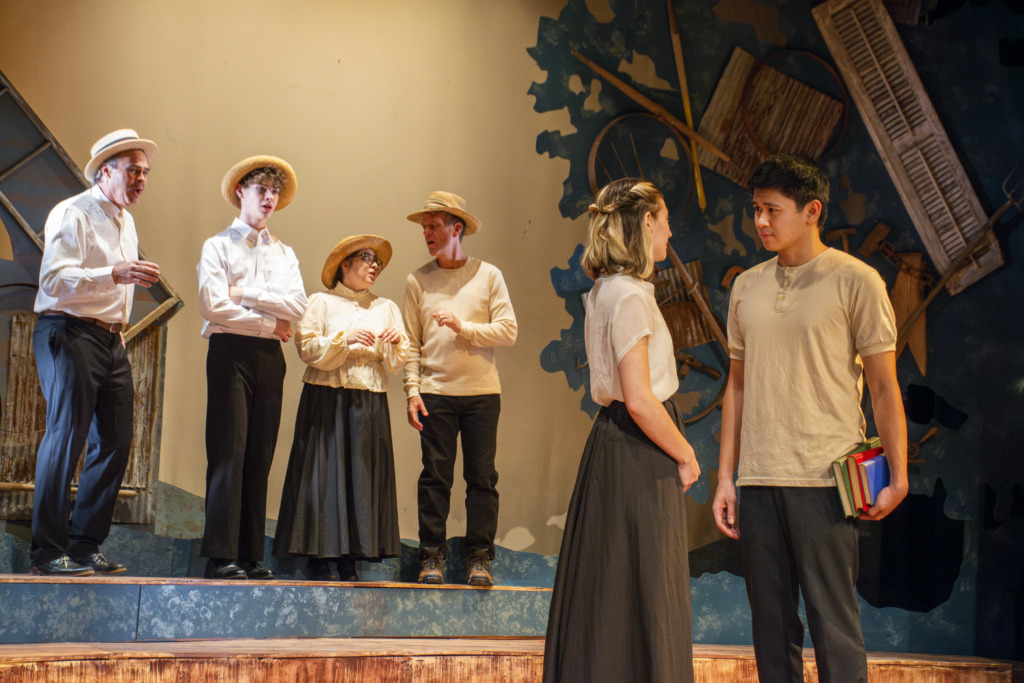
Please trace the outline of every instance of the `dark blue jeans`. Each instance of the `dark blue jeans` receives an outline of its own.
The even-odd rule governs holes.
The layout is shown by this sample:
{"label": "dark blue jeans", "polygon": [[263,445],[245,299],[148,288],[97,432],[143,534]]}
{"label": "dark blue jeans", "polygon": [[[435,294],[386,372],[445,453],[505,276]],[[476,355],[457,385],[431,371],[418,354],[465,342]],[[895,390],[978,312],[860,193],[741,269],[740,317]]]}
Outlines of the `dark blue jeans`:
{"label": "dark blue jeans", "polygon": [[[65,554],[77,557],[96,552],[108,535],[118,492],[129,457],[133,433],[134,392],[131,369],[120,335],[101,328],[91,323],[63,316],[41,316],[36,323],[33,340],[36,365],[42,391],[47,403],[46,430],[37,454],[32,524],[32,564],[43,564]],[[70,487],[82,450],[88,444],[74,507],[70,501]]]}
{"label": "dark blue jeans", "polygon": [[449,514],[458,439],[461,434],[466,492],[467,527],[465,545],[466,552],[485,549],[493,557],[498,511],[497,473],[495,467],[497,424],[500,411],[500,394],[472,396],[448,396],[423,393],[422,399],[429,414],[421,420],[424,426],[420,435],[423,467],[418,483],[418,504],[420,547],[426,550],[446,547],[446,522]]}
{"label": "dark blue jeans", "polygon": [[739,509],[740,550],[752,616],[752,635],[760,681],[803,682],[802,649],[805,629],[797,611],[802,592],[820,682],[867,682],[867,663],[855,590],[859,566],[857,522],[844,516],[834,487],[787,487],[745,486],[740,488]]}

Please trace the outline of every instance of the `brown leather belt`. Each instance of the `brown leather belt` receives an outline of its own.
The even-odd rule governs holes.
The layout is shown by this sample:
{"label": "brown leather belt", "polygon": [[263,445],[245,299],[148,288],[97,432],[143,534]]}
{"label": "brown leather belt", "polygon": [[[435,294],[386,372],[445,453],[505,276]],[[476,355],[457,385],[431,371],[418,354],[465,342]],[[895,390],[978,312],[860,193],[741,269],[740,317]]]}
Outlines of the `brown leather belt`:
{"label": "brown leather belt", "polygon": [[112,333],[121,333],[127,326],[120,323],[110,323],[93,318],[73,315],[63,311],[51,310],[45,310],[38,315],[43,316],[59,316],[66,317],[93,324]]}

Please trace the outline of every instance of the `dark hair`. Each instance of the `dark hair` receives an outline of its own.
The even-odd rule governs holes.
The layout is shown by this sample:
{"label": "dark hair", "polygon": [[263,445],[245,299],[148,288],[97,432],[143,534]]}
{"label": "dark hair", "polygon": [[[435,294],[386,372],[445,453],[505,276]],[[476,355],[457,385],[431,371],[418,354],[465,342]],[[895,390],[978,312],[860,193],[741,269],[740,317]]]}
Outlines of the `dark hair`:
{"label": "dark hair", "polygon": [[110,157],[99,164],[91,181],[93,185],[97,185],[102,177],[102,171],[104,167],[109,167],[112,172],[117,170],[121,159],[126,158],[131,150],[125,151]]}
{"label": "dark hair", "polygon": [[275,166],[267,166],[254,169],[242,177],[239,182],[242,188],[247,187],[252,184],[261,184],[275,189],[283,190],[287,184],[287,177],[285,173]]}
{"label": "dark hair", "polygon": [[824,225],[827,214],[830,184],[828,179],[817,164],[803,157],[792,154],[775,154],[760,164],[751,176],[749,184],[751,191],[759,189],[774,190],[794,201],[800,211],[811,201],[816,199],[822,204],[818,222],[819,229]]}

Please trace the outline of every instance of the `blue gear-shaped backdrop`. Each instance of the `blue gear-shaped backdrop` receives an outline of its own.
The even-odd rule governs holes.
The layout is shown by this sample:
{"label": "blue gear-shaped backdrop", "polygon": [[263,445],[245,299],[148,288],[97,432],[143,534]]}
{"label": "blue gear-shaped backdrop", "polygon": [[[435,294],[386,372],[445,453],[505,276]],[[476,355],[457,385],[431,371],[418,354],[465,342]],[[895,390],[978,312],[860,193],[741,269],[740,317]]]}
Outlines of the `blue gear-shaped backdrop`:
{"label": "blue gear-shaped backdrop", "polygon": [[[1009,264],[954,298],[942,293],[928,309],[928,375],[923,376],[907,351],[897,363],[901,385],[915,397],[908,409],[917,416],[909,425],[911,441],[920,439],[934,426],[939,433],[920,448],[923,462],[911,465],[911,494],[904,508],[931,526],[915,530],[963,540],[952,544],[952,573],[930,571],[921,558],[900,558],[908,566],[863,567],[861,572],[884,576],[901,589],[945,575],[939,600],[930,594],[924,604],[896,599],[878,587],[862,586],[862,619],[869,650],[973,654],[985,634],[1012,627],[1013,616],[981,620],[972,633],[974,615],[987,609],[975,602],[1013,601],[1024,570],[1013,566],[978,593],[979,538],[995,537],[1003,519],[1002,547],[1017,523],[1024,433],[1019,417],[1024,406],[1023,316],[1006,317],[1004,310],[1024,307],[1024,275],[1014,264],[1021,247],[1020,218],[1013,218],[996,229]],[[642,108],[571,55],[576,51],[629,83],[682,119],[683,113],[664,3],[627,0],[569,0],[557,19],[541,18],[536,46],[527,50],[547,77],[529,87],[538,112],[567,111],[573,131],[545,131],[537,136],[536,152],[571,162],[558,209],[572,220],[584,214],[592,199],[587,162],[592,144],[611,119]],[[1019,8],[1004,0],[971,3],[940,1],[933,11],[933,23],[897,28],[983,205],[990,213],[1006,200],[1000,185],[1024,151],[1024,90],[1020,65],[1024,28]],[[682,37],[687,79],[696,126],[735,46],[761,59],[781,48],[808,50],[832,62],[805,0],[688,2],[673,2]],[[926,252],[858,114],[852,109],[844,138],[820,161],[833,186],[827,228],[854,227],[853,253],[878,220],[894,227],[888,238],[897,252]],[[693,203],[681,218],[674,214],[672,244],[683,261],[700,259],[714,312],[725,320],[729,292],[718,284],[732,265],[747,268],[768,258],[751,226],[748,191],[704,168],[707,208],[703,213]],[[736,566],[712,544],[691,553],[695,641],[749,643],[749,613]],[[553,287],[572,317],[572,324],[543,350],[540,361],[545,371],[564,374],[570,389],[581,394],[581,408],[592,416],[598,410],[588,393],[581,296],[592,284],[579,267],[581,245],[550,273]],[[717,466],[720,413],[716,411],[686,430],[705,474],[689,494],[703,506],[710,505]],[[838,98],[840,92],[831,76],[812,61],[789,56],[772,64],[792,77]],[[684,158],[679,178],[661,182],[672,211],[685,204],[690,181]],[[865,258],[891,287],[898,270],[878,253]],[[977,535],[981,491],[986,490],[986,527],[995,530]],[[877,537],[879,525],[869,525],[867,544],[892,544]],[[980,644],[977,653],[1013,657],[1012,646],[989,653]],[[645,72],[635,66],[647,58],[654,66]],[[864,405],[871,429],[870,403]]]}

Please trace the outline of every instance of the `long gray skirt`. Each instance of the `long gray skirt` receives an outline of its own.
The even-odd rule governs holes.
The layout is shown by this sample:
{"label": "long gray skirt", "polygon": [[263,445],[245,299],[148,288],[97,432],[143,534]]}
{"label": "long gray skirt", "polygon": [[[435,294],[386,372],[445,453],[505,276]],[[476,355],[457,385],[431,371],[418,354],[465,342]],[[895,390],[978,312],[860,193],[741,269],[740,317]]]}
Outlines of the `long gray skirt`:
{"label": "long gray skirt", "polygon": [[[646,437],[630,416],[623,402],[615,402],[598,413],[585,448],[569,508],[557,567],[546,638],[543,679],[546,683],[647,681],[682,682],[693,681],[689,575],[684,496],[675,461]],[[683,420],[670,400],[664,405],[682,431]]]}
{"label": "long gray skirt", "polygon": [[273,551],[275,555],[303,555],[330,558],[376,559],[401,555],[391,428],[386,393],[304,384],[297,413],[294,436],[283,492]]}

